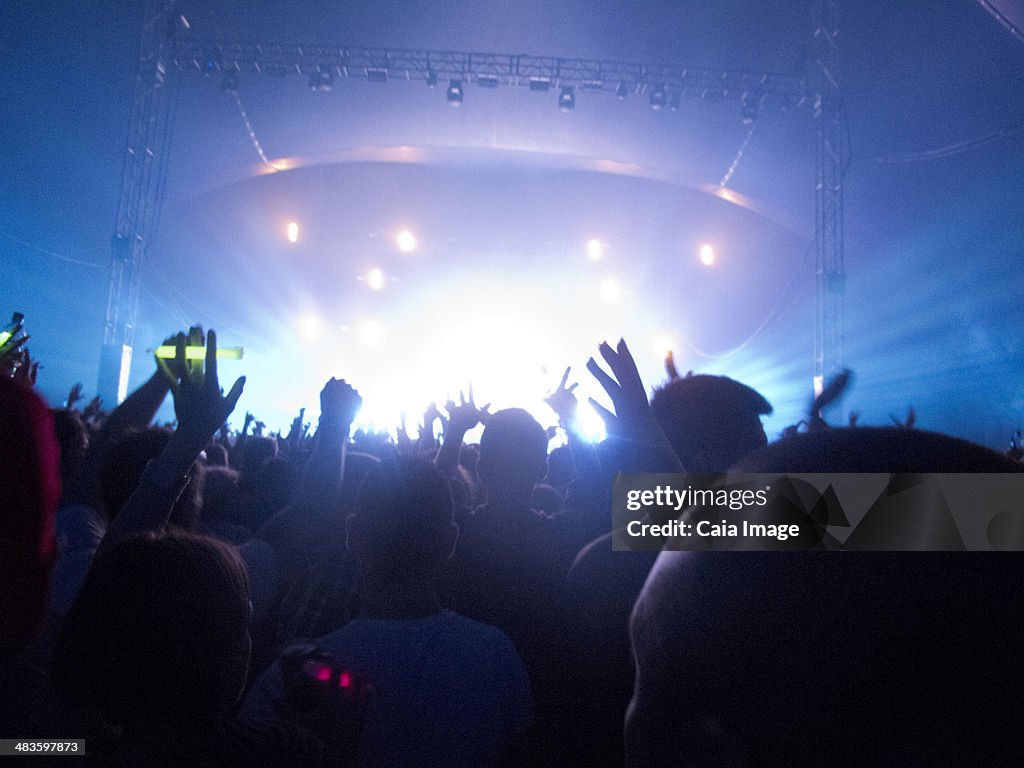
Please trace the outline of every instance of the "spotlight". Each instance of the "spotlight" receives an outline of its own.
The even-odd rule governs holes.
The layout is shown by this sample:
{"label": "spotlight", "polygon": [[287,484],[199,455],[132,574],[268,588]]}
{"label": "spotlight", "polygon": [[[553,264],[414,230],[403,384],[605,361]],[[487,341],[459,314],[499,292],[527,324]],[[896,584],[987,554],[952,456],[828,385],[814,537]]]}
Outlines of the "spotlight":
{"label": "spotlight", "polygon": [[290,243],[296,243],[298,239],[299,235],[299,225],[295,222],[289,222],[287,226],[287,237]]}
{"label": "spotlight", "polygon": [[436,73],[432,69],[428,69],[425,81],[428,87],[433,88],[437,85],[438,81],[438,77]]}
{"label": "spotlight", "polygon": [[386,281],[385,275],[381,269],[377,268],[372,268],[367,274],[365,279],[368,286],[371,290],[378,291],[384,288]]}
{"label": "spotlight", "polygon": [[650,98],[650,106],[653,111],[660,111],[666,106],[666,93],[663,85],[657,85],[651,93]]}
{"label": "spotlight", "polygon": [[573,86],[564,86],[561,90],[558,101],[559,107],[563,112],[569,112],[575,107],[575,91]]}
{"label": "spotlight", "polygon": [[451,80],[447,92],[446,97],[449,104],[454,107],[462,105],[464,93],[462,80]]}
{"label": "spotlight", "polygon": [[411,253],[417,248],[417,240],[414,234],[408,230],[402,230],[396,234],[396,244],[399,250],[403,253]]}
{"label": "spotlight", "polygon": [[221,83],[222,90],[228,93],[237,93],[240,86],[240,79],[237,71],[232,70],[224,73]]}
{"label": "spotlight", "polygon": [[329,65],[324,64],[319,64],[316,71],[310,73],[309,84],[310,90],[314,92],[326,93],[332,91],[334,78]]}
{"label": "spotlight", "polygon": [[627,85],[625,81],[621,81],[616,89],[616,93],[619,99],[624,99],[628,96],[629,90]]}
{"label": "spotlight", "polygon": [[713,266],[715,259],[715,253],[713,247],[709,244],[705,243],[700,246],[699,253],[700,262],[706,266]]}
{"label": "spotlight", "polygon": [[586,247],[588,257],[593,261],[598,261],[603,257],[604,245],[599,239],[595,238],[588,241]]}

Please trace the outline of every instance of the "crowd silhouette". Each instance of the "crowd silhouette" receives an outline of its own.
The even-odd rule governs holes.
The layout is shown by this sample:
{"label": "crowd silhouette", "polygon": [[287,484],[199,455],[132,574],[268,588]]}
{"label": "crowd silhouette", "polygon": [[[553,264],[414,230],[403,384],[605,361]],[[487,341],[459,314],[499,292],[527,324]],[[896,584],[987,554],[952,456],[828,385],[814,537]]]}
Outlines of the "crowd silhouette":
{"label": "crowd silhouette", "polygon": [[[1012,765],[1024,758],[1021,557],[946,553],[622,552],[613,549],[612,476],[617,472],[1022,472],[1019,457],[907,426],[830,428],[814,403],[805,425],[770,443],[760,419],[773,408],[759,392],[727,377],[678,373],[669,357],[666,381],[649,395],[625,342],[602,344],[587,365],[613,406],[594,405],[606,424],[607,440],[594,445],[582,437],[570,369],[548,397],[550,425],[522,409],[478,407],[471,389],[443,408],[430,404],[414,436],[402,424],[396,438],[352,430],[363,399],[352,382],[333,378],[323,385],[315,429],[299,414],[286,433],[273,435],[249,412],[237,433],[227,426],[243,395],[245,378],[221,387],[215,332],[194,328],[166,339],[176,357],[157,360],[152,377],[109,413],[75,387],[61,407],[49,408],[33,390],[39,370],[16,333],[0,345],[0,464],[4,472],[0,543],[0,737],[61,736],[86,740],[89,763],[116,766],[535,766]],[[154,426],[154,416],[169,395],[174,403],[175,425]],[[206,348],[205,360],[186,359],[188,346]],[[466,444],[466,434],[483,424],[479,444]],[[566,441],[549,452],[555,427]]]}

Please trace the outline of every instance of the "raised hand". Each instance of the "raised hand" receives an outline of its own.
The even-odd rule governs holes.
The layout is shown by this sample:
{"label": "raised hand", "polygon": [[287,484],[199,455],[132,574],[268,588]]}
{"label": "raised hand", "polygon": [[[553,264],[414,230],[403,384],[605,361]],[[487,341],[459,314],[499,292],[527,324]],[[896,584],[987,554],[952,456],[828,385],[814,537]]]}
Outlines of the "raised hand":
{"label": "raised hand", "polygon": [[201,366],[189,365],[185,355],[186,343],[197,341],[200,346],[203,342],[201,333],[197,336],[191,333],[188,342],[182,333],[175,338],[176,349],[175,368],[166,367],[174,377],[170,384],[178,423],[178,431],[202,441],[203,446],[233,411],[244,388],[245,377],[238,378],[227,395],[223,395],[219,384],[216,353],[217,345],[216,333],[211,329],[206,338],[205,371]]}
{"label": "raised hand", "polygon": [[578,381],[566,387],[571,367],[566,367],[558,387],[543,401],[556,413],[563,427],[575,419],[578,407],[578,401],[573,391],[578,387]]}
{"label": "raised hand", "polygon": [[613,414],[590,397],[589,402],[603,419],[609,432],[626,433],[639,429],[646,430],[652,419],[646,392],[635,363],[624,341],[621,338],[615,350],[606,342],[602,342],[599,347],[600,354],[611,369],[614,378],[606,373],[591,356],[587,363],[587,368],[605,390],[612,402],[614,409]]}
{"label": "raised hand", "polygon": [[321,421],[345,426],[346,428],[352,424],[363,402],[359,393],[343,379],[332,378],[325,385],[320,393],[321,411]]}
{"label": "raised hand", "polygon": [[481,407],[475,406],[472,383],[468,388],[468,400],[465,393],[460,392],[460,402],[457,406],[454,401],[449,400],[445,407],[448,414],[448,430],[461,436],[479,424],[486,423],[489,416],[489,403]]}
{"label": "raised hand", "polygon": [[65,407],[71,410],[77,402],[83,399],[82,390],[83,392],[83,383],[76,383],[69,392],[66,400]]}
{"label": "raised hand", "polygon": [[40,362],[31,360],[30,350],[26,347],[21,349],[20,356],[20,363],[15,369],[13,373],[13,379],[18,382],[30,388],[36,384]]}
{"label": "raised hand", "polygon": [[633,449],[627,463],[632,465],[632,471],[678,471],[682,468],[663,431],[653,416],[644,387],[634,360],[624,341],[620,339],[615,350],[604,341],[599,347],[600,354],[611,370],[613,375],[606,373],[592,357],[588,360],[587,367],[605,390],[613,404],[614,414],[591,398],[589,402],[603,419],[609,436],[619,438],[632,444]]}
{"label": "raised hand", "polygon": [[674,355],[672,351],[668,350],[665,357],[665,366],[666,372],[670,381],[673,381],[680,378],[680,376],[674,360]]}
{"label": "raised hand", "polygon": [[87,420],[97,417],[101,413],[102,399],[98,394],[85,407],[82,412],[82,416]]}

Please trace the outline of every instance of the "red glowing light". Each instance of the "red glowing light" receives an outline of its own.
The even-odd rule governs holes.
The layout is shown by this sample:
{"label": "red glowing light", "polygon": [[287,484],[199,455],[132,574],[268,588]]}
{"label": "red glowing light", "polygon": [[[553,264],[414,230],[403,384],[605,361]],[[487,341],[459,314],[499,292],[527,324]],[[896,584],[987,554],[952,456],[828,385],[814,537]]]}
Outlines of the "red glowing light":
{"label": "red glowing light", "polygon": [[351,685],[351,674],[348,672],[343,672],[340,674],[339,685],[342,688],[349,688]]}

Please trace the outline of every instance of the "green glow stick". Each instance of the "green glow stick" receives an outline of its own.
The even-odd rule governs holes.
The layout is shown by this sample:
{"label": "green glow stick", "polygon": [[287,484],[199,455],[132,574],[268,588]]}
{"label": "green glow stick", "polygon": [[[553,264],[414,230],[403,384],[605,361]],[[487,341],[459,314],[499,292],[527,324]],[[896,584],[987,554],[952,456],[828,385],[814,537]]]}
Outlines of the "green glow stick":
{"label": "green glow stick", "polygon": [[[244,354],[244,347],[218,347],[216,355],[217,359],[232,359],[239,360],[243,358]],[[185,356],[186,360],[206,360],[206,346],[185,346]],[[176,346],[168,345],[159,346],[155,351],[148,350],[158,358],[171,359],[176,358]]]}
{"label": "green glow stick", "polygon": [[11,338],[13,334],[7,331],[0,331],[0,347],[4,344]]}

